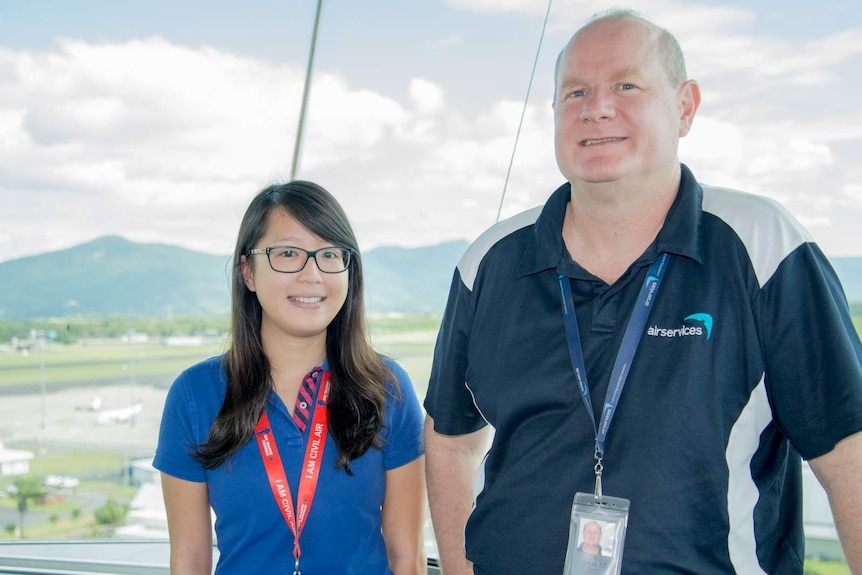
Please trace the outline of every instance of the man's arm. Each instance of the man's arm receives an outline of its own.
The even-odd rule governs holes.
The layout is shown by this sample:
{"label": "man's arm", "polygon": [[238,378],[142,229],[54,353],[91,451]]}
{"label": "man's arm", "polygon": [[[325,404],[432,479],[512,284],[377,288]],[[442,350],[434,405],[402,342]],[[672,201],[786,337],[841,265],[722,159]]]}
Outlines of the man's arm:
{"label": "man's arm", "polygon": [[841,440],[829,453],[811,460],[809,464],[828,496],[839,537],[850,569],[853,574],[862,574],[862,431]]}
{"label": "man's arm", "polygon": [[454,436],[447,436],[434,431],[432,417],[426,416],[425,427],[426,475],[431,517],[438,548],[442,570],[445,575],[473,575],[472,565],[466,558],[464,542],[464,532],[467,520],[472,510],[473,495],[472,490],[473,478],[486,451],[490,434],[490,426],[469,434]]}

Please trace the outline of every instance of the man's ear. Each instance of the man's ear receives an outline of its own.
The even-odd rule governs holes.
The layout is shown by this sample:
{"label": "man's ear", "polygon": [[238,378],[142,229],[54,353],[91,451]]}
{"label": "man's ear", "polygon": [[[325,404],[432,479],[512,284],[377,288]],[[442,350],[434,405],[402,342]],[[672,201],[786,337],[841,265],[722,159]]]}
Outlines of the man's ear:
{"label": "man's ear", "polygon": [[683,137],[688,134],[692,126],[694,118],[701,101],[701,95],[699,86],[695,80],[688,80],[681,85],[679,89],[680,99],[680,110],[681,114],[680,118],[679,137]]}
{"label": "man's ear", "polygon": [[242,255],[240,264],[241,266],[241,270],[244,283],[250,292],[256,292],[255,288],[253,272],[251,264],[248,260],[246,255]]}

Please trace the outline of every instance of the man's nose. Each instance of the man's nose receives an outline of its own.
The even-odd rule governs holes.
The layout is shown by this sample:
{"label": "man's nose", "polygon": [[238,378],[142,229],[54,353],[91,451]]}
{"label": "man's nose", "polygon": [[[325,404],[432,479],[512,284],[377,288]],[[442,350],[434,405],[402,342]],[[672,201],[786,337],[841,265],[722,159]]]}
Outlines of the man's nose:
{"label": "man's nose", "polygon": [[583,121],[597,122],[610,119],[615,116],[615,107],[612,95],[607,90],[598,89],[586,95],[582,102],[582,106],[579,117]]}

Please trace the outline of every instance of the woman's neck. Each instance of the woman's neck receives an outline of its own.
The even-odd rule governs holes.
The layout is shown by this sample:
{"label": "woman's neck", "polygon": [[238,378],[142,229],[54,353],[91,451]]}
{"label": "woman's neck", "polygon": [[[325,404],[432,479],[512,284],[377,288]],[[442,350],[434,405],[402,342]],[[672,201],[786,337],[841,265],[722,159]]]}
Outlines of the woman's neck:
{"label": "woman's neck", "polygon": [[315,367],[322,365],[326,354],[325,339],[325,332],[316,338],[300,338],[268,337],[262,333],[263,346],[270,365],[270,373],[275,391],[280,395],[287,406],[291,410],[303,378]]}

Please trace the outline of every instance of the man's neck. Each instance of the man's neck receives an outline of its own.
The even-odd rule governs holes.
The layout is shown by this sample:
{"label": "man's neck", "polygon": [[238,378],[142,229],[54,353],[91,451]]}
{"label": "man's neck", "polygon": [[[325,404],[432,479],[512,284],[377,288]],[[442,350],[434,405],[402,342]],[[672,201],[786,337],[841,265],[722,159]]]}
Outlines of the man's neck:
{"label": "man's neck", "polygon": [[674,177],[667,178],[664,182],[648,184],[641,188],[615,184],[573,185],[563,227],[563,239],[571,257],[587,270],[609,284],[614,283],[655,239],[662,227],[679,188],[680,175],[677,171]]}

